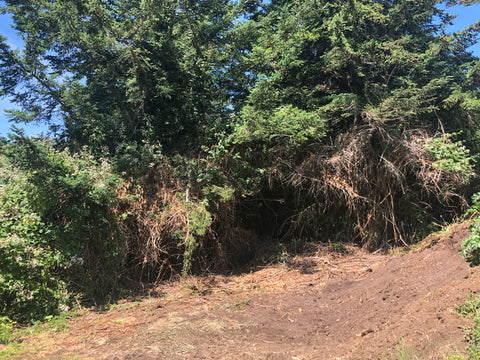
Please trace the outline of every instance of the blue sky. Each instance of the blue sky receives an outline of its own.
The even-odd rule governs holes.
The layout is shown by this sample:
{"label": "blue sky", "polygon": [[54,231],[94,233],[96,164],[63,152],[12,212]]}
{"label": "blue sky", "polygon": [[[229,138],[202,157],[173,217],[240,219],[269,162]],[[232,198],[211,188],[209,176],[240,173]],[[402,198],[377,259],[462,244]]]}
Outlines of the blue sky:
{"label": "blue sky", "polygon": [[[448,30],[452,32],[460,30],[474,23],[480,19],[480,3],[469,7],[457,6],[448,9],[449,13],[458,15],[453,25]],[[21,39],[17,35],[10,26],[11,22],[8,15],[0,15],[0,34],[8,38],[9,45],[13,47],[20,47],[22,43]],[[13,107],[8,98],[0,98],[0,136],[6,136],[10,129],[11,123],[9,123],[7,118],[4,113],[4,109],[12,109]],[[47,127],[43,125],[28,124],[26,125],[22,124],[17,126],[24,128],[26,135],[37,135],[47,131]],[[476,56],[480,56],[480,44],[478,44],[471,48]]]}

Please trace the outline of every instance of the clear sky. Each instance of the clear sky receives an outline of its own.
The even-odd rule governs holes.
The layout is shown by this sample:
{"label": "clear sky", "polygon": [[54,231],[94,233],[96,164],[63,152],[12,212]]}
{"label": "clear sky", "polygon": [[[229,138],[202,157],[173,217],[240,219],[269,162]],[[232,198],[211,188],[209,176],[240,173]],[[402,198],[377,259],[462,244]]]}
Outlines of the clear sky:
{"label": "clear sky", "polygon": [[[457,6],[448,9],[449,13],[458,15],[453,25],[448,30],[452,32],[460,30],[474,23],[480,19],[480,3],[469,7]],[[9,44],[13,47],[20,47],[22,43],[21,39],[17,36],[11,27],[11,22],[8,15],[0,15],[0,34],[8,38]],[[9,131],[11,125],[4,113],[4,109],[11,109],[15,106],[10,103],[8,98],[0,98],[0,136],[6,136]],[[25,135],[38,135],[43,132],[47,132],[47,127],[43,125],[27,124],[16,125],[25,129]],[[478,44],[471,48],[476,56],[480,56],[480,44]]]}

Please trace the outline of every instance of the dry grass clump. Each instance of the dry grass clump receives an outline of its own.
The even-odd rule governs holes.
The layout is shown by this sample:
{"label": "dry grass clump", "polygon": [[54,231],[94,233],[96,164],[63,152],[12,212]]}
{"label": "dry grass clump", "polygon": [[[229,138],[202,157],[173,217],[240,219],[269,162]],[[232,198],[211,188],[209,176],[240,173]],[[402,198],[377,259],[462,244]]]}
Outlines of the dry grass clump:
{"label": "dry grass clump", "polygon": [[181,267],[183,250],[181,240],[178,235],[184,230],[188,222],[188,216],[187,209],[181,201],[181,195],[184,190],[180,183],[174,180],[170,175],[167,168],[158,167],[151,170],[140,186],[130,182],[122,191],[124,196],[134,199],[128,202],[128,208],[122,210],[126,217],[122,229],[126,237],[126,249],[127,265],[130,269],[129,273],[137,273],[140,279],[148,282],[158,280],[158,277],[178,272]]}
{"label": "dry grass clump", "polygon": [[256,238],[252,232],[236,225],[235,212],[235,198],[225,201],[216,202],[210,198],[207,204],[201,186],[183,183],[174,169],[166,162],[152,168],[148,174],[137,183],[131,181],[122,191],[122,196],[132,199],[126,207],[118,210],[125,219],[121,226],[126,238],[126,272],[131,276],[136,276],[135,281],[139,280],[150,283],[182,273],[186,275],[190,272],[230,269],[236,266],[242,265],[250,259]]}
{"label": "dry grass clump", "polygon": [[[288,180],[293,188],[308,194],[312,200],[308,209],[300,214],[295,225],[301,231],[321,236],[329,232],[334,236],[357,240],[367,247],[375,247],[387,245],[405,245],[421,232],[426,223],[434,221],[441,222],[442,217],[452,216],[454,208],[466,202],[456,191],[466,180],[463,175],[446,170],[437,169],[434,165],[434,161],[423,146],[428,137],[425,133],[404,133],[402,137],[392,136],[383,124],[377,122],[354,128],[338,136],[332,144],[319,146],[313,153],[296,167]],[[336,229],[328,229],[328,222],[337,225]],[[312,224],[322,224],[315,229]]]}

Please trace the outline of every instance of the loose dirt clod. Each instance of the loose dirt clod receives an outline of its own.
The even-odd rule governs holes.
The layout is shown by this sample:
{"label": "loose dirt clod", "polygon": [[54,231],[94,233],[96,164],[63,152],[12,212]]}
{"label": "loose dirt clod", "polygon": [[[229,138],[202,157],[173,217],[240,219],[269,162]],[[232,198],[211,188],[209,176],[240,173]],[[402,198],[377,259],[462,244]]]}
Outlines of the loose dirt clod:
{"label": "loose dirt clod", "polygon": [[460,224],[453,227],[449,233],[429,237],[414,251],[400,255],[370,254],[358,249],[342,256],[327,254],[296,258],[287,262],[237,276],[213,276],[163,284],[158,290],[166,296],[146,299],[134,303],[122,302],[113,310],[103,312],[87,311],[85,315],[72,319],[68,333],[43,334],[24,339],[31,351],[18,357],[22,359],[276,359],[348,359],[353,360],[390,358],[399,344],[414,349],[419,359],[441,359],[443,355],[467,348],[462,328],[469,322],[456,314],[455,307],[465,302],[467,293],[479,291],[479,270],[470,267],[458,254],[462,241],[468,234],[468,224]]}

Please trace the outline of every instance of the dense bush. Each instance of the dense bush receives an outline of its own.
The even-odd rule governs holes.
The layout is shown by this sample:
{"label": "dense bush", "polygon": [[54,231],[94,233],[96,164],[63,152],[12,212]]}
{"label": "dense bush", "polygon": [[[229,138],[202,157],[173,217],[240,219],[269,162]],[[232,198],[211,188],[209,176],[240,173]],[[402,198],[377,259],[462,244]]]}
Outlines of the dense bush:
{"label": "dense bush", "polygon": [[70,155],[68,151],[56,151],[49,141],[16,137],[14,141],[2,147],[0,177],[0,311],[15,320],[27,320],[38,319],[66,308],[78,297],[90,297],[103,296],[115,286],[119,267],[123,260],[123,239],[117,228],[117,221],[113,214],[112,209],[117,199],[117,188],[121,183],[118,177],[112,175],[106,162],[98,163],[85,153]]}
{"label": "dense bush", "polygon": [[12,318],[22,320],[40,318],[55,311],[62,306],[66,306],[71,301],[64,281],[57,273],[61,268],[67,265],[61,253],[51,247],[48,240],[51,235],[52,228],[43,222],[40,215],[36,212],[31,197],[33,187],[28,184],[27,175],[16,171],[2,156],[0,174],[0,264],[1,268],[0,281],[0,305],[2,313]]}
{"label": "dense bush", "polygon": [[480,265],[480,203],[480,193],[475,193],[472,198],[472,204],[471,208],[467,211],[466,216],[473,216],[473,222],[470,227],[471,234],[468,238],[464,240],[463,244],[463,248],[461,251],[462,256],[467,259],[467,261],[471,263],[472,266],[476,266]]}

